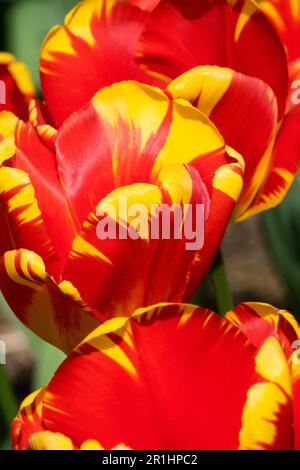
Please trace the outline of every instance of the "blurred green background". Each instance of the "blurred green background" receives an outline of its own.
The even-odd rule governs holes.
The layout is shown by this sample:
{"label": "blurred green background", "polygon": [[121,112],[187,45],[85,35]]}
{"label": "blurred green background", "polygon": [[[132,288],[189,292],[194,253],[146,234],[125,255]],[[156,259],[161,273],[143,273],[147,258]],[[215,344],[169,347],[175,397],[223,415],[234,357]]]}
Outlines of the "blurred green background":
{"label": "blurred green background", "polygon": [[[297,179],[283,204],[279,207],[260,216],[229,227],[222,246],[230,286],[236,303],[243,301],[265,301],[283,308],[289,308],[299,319],[300,313],[300,180]],[[0,365],[0,399],[4,405],[0,409],[0,449],[9,449],[9,430],[6,424],[5,416],[16,404],[9,403],[7,383],[11,385],[17,404],[30,392],[47,383],[63,357],[62,353],[42,341],[25,328],[16,320],[3,299],[0,298],[0,339],[7,344],[7,365]],[[20,60],[26,63],[31,72],[37,88],[39,90],[39,49],[46,34],[53,25],[62,23],[65,15],[77,2],[73,0],[0,0],[0,50],[10,51]],[[215,303],[210,287],[206,284],[201,293],[201,303],[208,307]]]}

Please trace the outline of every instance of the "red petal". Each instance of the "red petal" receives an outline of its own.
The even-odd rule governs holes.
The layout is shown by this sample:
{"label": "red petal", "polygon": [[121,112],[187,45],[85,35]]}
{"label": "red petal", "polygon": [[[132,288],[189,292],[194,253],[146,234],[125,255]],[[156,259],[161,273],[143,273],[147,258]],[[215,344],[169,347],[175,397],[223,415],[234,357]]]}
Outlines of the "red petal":
{"label": "red petal", "polygon": [[[174,225],[171,221],[169,239],[163,239],[162,227],[157,233],[158,239],[151,238],[151,229],[155,222],[148,223],[154,205],[169,207],[173,204],[189,204],[193,205],[192,216],[194,222],[196,217],[196,204],[203,204],[209,214],[209,199],[206,188],[201,181],[198,173],[192,168],[177,167],[163,170],[159,176],[159,187],[152,184],[135,184],[119,188],[102,200],[98,207],[105,214],[104,218],[91,213],[80,234],[75,238],[70,256],[63,273],[63,278],[71,281],[79,290],[84,299],[97,310],[107,316],[128,315],[137,308],[161,301],[180,300],[186,288],[187,278],[186,274],[199,248],[195,243],[191,249],[187,249],[187,244],[193,242],[185,237],[185,221],[183,226],[181,239],[174,239]],[[131,239],[125,222],[126,239],[120,239],[117,234],[115,239],[108,238],[103,240],[98,237],[98,225],[104,223],[110,213],[106,208],[116,207],[116,212],[120,214],[120,206],[125,199],[129,210],[132,203],[150,206],[143,217],[148,232],[137,239]],[[124,226],[124,219],[119,216],[116,221],[111,216],[110,221],[117,231]],[[197,229],[201,231],[205,222],[197,214],[199,222]],[[125,216],[127,220],[127,208]]]}
{"label": "red petal", "polygon": [[[280,347],[275,337],[258,352],[236,328],[212,313],[190,306],[158,306],[136,313],[143,316],[131,320],[127,326],[118,319],[95,331],[64,363],[47,389],[43,403],[43,420],[47,429],[68,435],[78,448],[86,439],[97,439],[107,450],[122,442],[134,449],[238,449],[242,415],[243,415],[243,445],[255,445],[259,448],[273,448],[282,449],[293,448],[293,437],[290,398],[283,393],[273,376],[274,370],[265,365],[265,354],[272,351],[278,360],[277,366],[288,370],[284,358],[280,354]],[[243,414],[247,393],[249,398],[257,387],[263,388],[253,419],[257,424],[260,419],[273,420],[260,428],[252,427],[252,437],[247,434],[248,415]],[[69,399],[70,390],[73,390],[73,400]],[[247,400],[247,411],[252,404]],[[274,415],[278,406],[282,408]]]}
{"label": "red petal", "polygon": [[[58,274],[60,266],[68,255],[74,235],[74,231],[71,220],[67,203],[58,177],[57,169],[57,165],[54,152],[50,148],[44,144],[35,130],[29,123],[25,123],[18,121],[14,130],[15,150],[13,157],[5,161],[5,166],[25,171],[31,182],[40,212],[51,241],[59,260],[55,268],[55,274]],[[22,244],[20,247],[32,249],[43,256],[40,245],[32,246]],[[53,275],[54,272],[48,271]]]}
{"label": "red petal", "polygon": [[272,165],[267,173],[265,181],[256,197],[247,211],[242,215],[241,219],[245,218],[251,215],[273,207],[280,203],[286,194],[290,187],[298,170],[300,162],[300,135],[299,131],[300,121],[300,106],[298,105],[287,114],[283,120],[276,138],[273,150],[272,161]]}
{"label": "red petal", "polygon": [[210,65],[227,66],[243,74],[259,78],[271,86],[278,100],[280,116],[284,113],[287,96],[288,76],[286,56],[284,49],[277,35],[265,15],[249,0],[238,0],[233,2],[225,0],[184,0],[168,0],[160,3],[152,13],[149,21],[140,41],[137,58],[141,66],[149,72],[158,76],[172,79],[192,68],[201,65]]}
{"label": "red petal", "polygon": [[19,319],[34,332],[45,340],[66,352],[71,350],[92,330],[99,325],[99,321],[91,316],[91,311],[83,302],[78,292],[70,282],[64,281],[58,284],[47,274],[43,260],[36,254],[27,250],[18,250],[5,253],[0,262],[0,286],[3,294],[10,307]]}
{"label": "red petal", "polygon": [[160,82],[148,76],[136,63],[134,56],[138,40],[148,18],[148,13],[127,3],[114,0],[109,2],[105,0],[92,0],[78,4],[66,17],[65,26],[54,28],[48,35],[42,48],[41,57],[41,78],[44,95],[55,123],[59,125],[72,113],[87,103],[100,88],[122,80],[135,79],[142,82],[155,83]]}

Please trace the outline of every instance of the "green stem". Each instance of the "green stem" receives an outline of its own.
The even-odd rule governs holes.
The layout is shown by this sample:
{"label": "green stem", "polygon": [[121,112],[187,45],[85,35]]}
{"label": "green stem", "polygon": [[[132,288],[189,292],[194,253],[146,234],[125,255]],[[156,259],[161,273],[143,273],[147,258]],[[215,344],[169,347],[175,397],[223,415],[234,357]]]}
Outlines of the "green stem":
{"label": "green stem", "polygon": [[216,257],[212,268],[210,272],[210,279],[212,283],[216,298],[217,305],[219,313],[223,316],[229,311],[233,309],[234,305],[234,301],[232,296],[227,278],[223,260],[221,253],[219,252]]}
{"label": "green stem", "polygon": [[13,391],[11,387],[6,373],[5,366],[1,364],[0,367],[0,412],[3,417],[6,426],[8,431],[10,430],[11,423],[17,413],[17,408],[16,399]]}
{"label": "green stem", "polygon": [[191,300],[191,302],[192,304],[200,306],[203,306],[205,302],[207,293],[209,281],[209,277],[207,275],[200,285]]}

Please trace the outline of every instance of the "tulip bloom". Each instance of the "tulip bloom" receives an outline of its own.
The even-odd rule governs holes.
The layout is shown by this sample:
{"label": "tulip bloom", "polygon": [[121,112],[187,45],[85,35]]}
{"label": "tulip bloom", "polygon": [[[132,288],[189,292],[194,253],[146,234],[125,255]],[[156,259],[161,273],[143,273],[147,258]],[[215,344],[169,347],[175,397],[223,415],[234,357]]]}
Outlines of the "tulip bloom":
{"label": "tulip bloom", "polygon": [[190,85],[190,76],[183,76],[180,85],[176,87],[176,97],[195,99],[200,109],[210,117],[220,130],[226,143],[243,155],[246,165],[246,170],[243,191],[235,212],[235,220],[239,220],[275,206],[283,199],[292,182],[300,162],[299,112],[290,113],[283,119],[288,94],[288,74],[285,50],[270,22],[252,0],[187,0],[183,2],[178,0],[86,0],[73,9],[66,18],[64,26],[52,28],[42,47],[40,66],[43,92],[53,120],[59,126],[70,113],[86,103],[99,88],[124,79],[134,79],[164,88],[173,79],[198,66],[203,69],[196,69],[201,78]]}
{"label": "tulip bloom", "polygon": [[187,304],[160,304],[136,311],[130,318],[116,318],[97,328],[72,352],[59,368],[49,385],[29,396],[22,405],[12,427],[12,441],[14,449],[111,449],[116,447],[136,449],[251,449],[279,450],[300,448],[299,400],[300,396],[300,365],[299,352],[292,348],[299,337],[300,329],[292,315],[266,304],[246,303],[238,306],[223,318],[208,310]]}
{"label": "tulip bloom", "polygon": [[14,112],[22,119],[28,119],[28,104],[35,94],[34,86],[28,70],[24,64],[16,60],[10,53],[0,52],[0,111],[6,110]]}
{"label": "tulip bloom", "polygon": [[[0,168],[0,193],[3,215],[1,219],[1,259],[0,282],[1,290],[12,309],[21,321],[43,338],[68,352],[102,320],[113,316],[128,315],[137,308],[162,301],[179,301],[183,298],[190,298],[211,265],[241,190],[243,181],[243,162],[239,154],[225,146],[223,138],[209,119],[185,101],[174,99],[159,89],[134,82],[122,82],[100,90],[86,106],[68,118],[58,131],[43,123],[41,108],[32,107],[30,120],[35,120],[35,125],[22,122],[10,113],[0,114],[0,128],[7,128],[8,137],[1,142],[3,164]],[[118,208],[122,196],[130,203],[146,204],[148,211],[145,216],[147,225],[152,205],[190,204],[192,208],[201,203],[205,208],[204,245],[199,249],[186,250],[186,238],[152,239],[150,235],[136,239],[100,239],[97,235],[97,228],[103,214],[112,217],[108,208]],[[117,214],[115,222],[119,226],[124,225],[124,219]]]}

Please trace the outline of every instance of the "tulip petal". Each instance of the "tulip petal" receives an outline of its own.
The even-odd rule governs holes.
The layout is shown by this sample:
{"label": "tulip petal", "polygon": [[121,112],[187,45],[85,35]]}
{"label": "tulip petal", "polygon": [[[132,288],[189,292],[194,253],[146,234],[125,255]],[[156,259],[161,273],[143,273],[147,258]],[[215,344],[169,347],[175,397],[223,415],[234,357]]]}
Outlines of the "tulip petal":
{"label": "tulip petal", "polygon": [[14,420],[12,424],[12,429],[11,433],[12,439],[12,444],[14,449],[17,450],[23,449],[27,447],[30,437],[34,434],[43,430],[41,419],[42,415],[42,406],[41,402],[45,391],[44,387],[32,393],[21,403],[20,410],[18,414]]}
{"label": "tulip petal", "polygon": [[32,125],[36,130],[39,136],[45,145],[49,146],[50,150],[55,150],[55,144],[57,136],[57,130],[52,126],[51,122],[52,122],[46,105],[38,100],[34,99],[29,104],[29,119]]}
{"label": "tulip petal", "polygon": [[36,254],[27,250],[22,249],[5,253],[0,262],[0,286],[6,300],[18,318],[35,333],[45,340],[66,352],[70,351],[93,329],[99,325],[99,321],[91,316],[91,311],[83,302],[76,288],[69,281],[63,281],[58,284],[47,274],[43,260]]}
{"label": "tulip petal", "polygon": [[[73,242],[72,251],[63,273],[63,278],[68,279],[78,288],[85,300],[97,310],[108,317],[124,315],[128,315],[138,307],[155,303],[161,300],[179,300],[185,291],[187,282],[186,273],[195,256],[203,244],[205,218],[209,212],[210,203],[206,188],[195,169],[179,165],[161,170],[156,185],[152,184],[138,183],[116,189],[100,202],[95,213],[91,213],[83,225],[83,229]],[[190,204],[189,220],[196,221],[198,234],[191,239],[188,231],[190,226],[181,208],[185,204]],[[175,203],[180,212],[170,217],[170,208]],[[199,213],[196,204],[204,205],[204,213]],[[177,223],[171,220],[179,217],[180,230],[175,229]],[[134,230],[133,221],[139,216],[138,227]],[[102,226],[107,226],[104,237],[102,237]],[[161,210],[161,217],[154,209]],[[106,230],[111,231],[106,238]],[[134,217],[129,214],[135,212]]]}
{"label": "tulip petal", "polygon": [[286,356],[290,357],[293,351],[293,342],[299,338],[300,340],[300,328],[294,317],[286,310],[278,309],[266,303],[253,303],[250,302],[241,304],[233,310],[226,314],[226,318],[232,323],[239,328],[256,347],[260,347],[269,336],[277,336],[280,340]]}
{"label": "tulip petal", "polygon": [[299,342],[298,340],[296,350],[293,354],[292,359],[292,377],[293,399],[294,411],[295,433],[295,449],[300,450],[300,353]]}
{"label": "tulip petal", "polygon": [[[288,359],[288,363],[291,369],[291,384],[293,392],[293,409],[295,436],[295,448],[299,450],[300,444],[299,421],[300,373],[300,360],[299,356],[300,332],[300,327],[295,318],[288,312],[284,310],[280,310],[268,304],[251,302],[241,304],[233,310],[226,314],[226,319],[239,328],[247,337],[250,342],[258,347],[262,347],[270,337],[276,336],[279,340],[283,351],[285,355]],[[278,396],[278,405],[269,407],[270,414],[279,412],[281,408],[280,403],[284,398],[284,394],[279,392],[276,388],[269,386],[261,385],[256,387],[249,393],[247,409],[245,413],[248,423],[241,435],[241,445],[245,444],[245,448],[259,448],[253,442],[251,445],[251,436],[253,428],[261,429],[265,427],[269,428],[270,436],[273,434],[272,425],[270,426],[271,417],[266,420],[260,413],[267,409],[265,405],[268,402],[270,393]],[[270,367],[275,367],[272,361],[276,355],[274,351],[266,357]],[[283,388],[287,389],[289,386],[286,379],[283,384],[278,384]],[[289,419],[289,415],[285,418]]]}
{"label": "tulip petal", "polygon": [[[225,161],[225,149],[222,137],[212,123],[197,110],[181,100],[172,102],[160,89],[130,81],[115,84],[99,91],[90,103],[68,119],[58,134],[57,147],[58,170],[75,218],[77,215],[79,227],[103,197],[116,188],[138,182],[151,183],[163,167],[178,163],[188,163],[203,155],[219,163],[218,154]],[[204,181],[206,176],[203,171],[201,177]]]}
{"label": "tulip petal", "polygon": [[[224,67],[229,67],[246,75],[256,77],[269,84],[277,97],[280,117],[284,113],[286,103],[288,80],[288,75],[285,51],[276,33],[268,19],[251,0],[184,0],[169,0],[160,3],[152,13],[140,41],[137,56],[137,60],[144,69],[155,76],[173,79],[192,68],[201,65],[218,65]],[[260,51],[253,58],[254,51]]]}
{"label": "tulip petal", "polygon": [[245,169],[243,191],[238,203],[238,213],[246,210],[256,196],[264,180],[266,171],[270,167],[272,160],[272,153],[266,151],[275,134],[277,123],[277,102],[274,94],[267,84],[256,78],[243,75],[227,68],[205,66],[193,69],[174,80],[167,88],[168,92],[175,98],[182,98],[187,100],[207,115],[220,131],[226,143],[240,153],[245,161]]}
{"label": "tulip petal", "polygon": [[274,144],[272,159],[272,165],[260,190],[248,210],[240,214],[238,210],[235,216],[237,220],[242,220],[250,216],[271,208],[279,204],[283,199],[287,193],[291,185],[298,170],[300,162],[300,135],[299,131],[300,121],[300,107],[299,105],[294,108],[285,116],[280,128]]}
{"label": "tulip petal", "polygon": [[151,11],[159,4],[161,0],[126,0],[126,2],[136,6],[143,10],[150,11]]}
{"label": "tulip petal", "polygon": [[264,341],[256,357],[256,369],[260,374],[267,381],[255,384],[249,389],[245,406],[243,410],[242,423],[242,428],[240,434],[240,449],[245,450],[256,450],[289,449],[293,448],[294,433],[291,424],[293,421],[293,413],[291,397],[291,380],[289,368],[283,351],[278,340],[271,336]]}
{"label": "tulip petal", "polygon": [[[56,275],[67,256],[70,249],[74,233],[73,222],[71,218],[67,202],[58,176],[56,159],[54,151],[44,144],[36,131],[31,124],[18,120],[8,112],[0,115],[0,133],[4,131],[8,133],[5,129],[6,126],[12,133],[0,142],[0,146],[8,142],[9,146],[6,154],[1,151],[1,156],[5,156],[6,159],[4,163],[5,167],[17,170],[23,175],[25,171],[28,176],[33,189],[34,193],[41,216],[50,240],[57,256],[58,261],[54,271],[47,264],[48,273]],[[25,248],[32,249],[38,253],[43,257],[44,253],[38,243],[34,247],[31,242],[30,246],[23,244],[14,246],[17,248]],[[20,194],[19,204],[20,208],[23,202]],[[1,171],[8,173],[9,169]],[[36,237],[33,233],[32,240]]]}
{"label": "tulip petal", "polygon": [[187,276],[189,281],[187,287],[183,300],[189,302],[193,295],[207,273],[215,258],[217,252],[216,247],[219,247],[231,217],[232,212],[235,208],[243,187],[243,173],[244,169],[243,158],[227,146],[225,155],[216,153],[213,159],[212,155],[202,156],[191,163],[197,168],[201,175],[204,175],[203,180],[207,187],[210,197],[210,211],[205,225],[204,240],[203,248],[198,252],[189,268]]}
{"label": "tulip petal", "polygon": [[[105,323],[91,333],[63,363],[46,389],[42,405],[42,418],[44,430],[68,436],[77,449],[86,441],[96,441],[103,449],[111,449],[121,442],[133,449],[237,449],[240,445],[240,432],[242,427],[242,445],[264,448],[291,449],[293,445],[293,434],[292,419],[287,419],[291,409],[291,397],[278,385],[284,382],[288,370],[286,360],[274,336],[258,350],[248,341],[241,331],[211,311],[184,304],[158,304],[135,312],[130,320],[116,318]],[[259,387],[264,392],[255,396],[260,402],[253,415],[249,417],[249,410],[253,402],[252,398]],[[253,427],[249,435],[249,419],[256,423],[260,422],[261,428]],[[272,354],[277,357],[269,367],[267,358]],[[70,390],[73,390],[73,400],[69,399]]]}
{"label": "tulip petal", "polygon": [[30,450],[74,450],[74,448],[71,440],[67,437],[62,434],[58,433],[54,433],[47,431],[41,431],[30,436],[29,445]]}
{"label": "tulip petal", "polygon": [[[1,87],[3,83],[5,89],[1,88],[0,108],[0,112],[4,110],[12,112],[16,114],[22,119],[27,119],[28,115],[28,104],[35,94],[34,86],[28,70],[24,64],[17,61],[11,53],[0,52],[0,77]],[[2,92],[4,92],[4,101],[3,99]]]}
{"label": "tulip petal", "polygon": [[72,112],[77,110],[87,103],[100,88],[125,79],[134,79],[151,83],[158,83],[159,81],[147,76],[136,63],[134,56],[138,39],[148,19],[149,14],[130,4],[116,0],[90,0],[80,3],[67,15],[64,26],[53,28],[46,38],[42,48],[40,65],[42,86],[45,98],[55,123],[59,126]]}
{"label": "tulip petal", "polygon": [[33,250],[38,247],[39,253],[45,261],[50,271],[55,273],[55,266],[58,261],[41,213],[36,199],[34,189],[29,178],[28,174],[21,170],[2,166],[0,169],[0,195],[1,207],[0,238],[1,254],[16,247],[26,246],[28,250]]}
{"label": "tulip petal", "polygon": [[269,18],[278,32],[287,49],[289,60],[292,61],[300,58],[299,38],[300,32],[300,3],[296,0],[258,0],[259,6]]}
{"label": "tulip petal", "polygon": [[[198,170],[202,181],[206,186],[212,203],[205,228],[205,245],[194,259],[188,276],[190,287],[187,286],[186,301],[190,299],[213,260],[242,188],[243,180],[243,160],[237,152],[225,147],[223,138],[209,119],[198,110],[182,99],[172,100],[164,93],[156,88],[134,82],[122,82],[103,89],[96,94],[91,103],[67,120],[58,134],[57,145],[58,171],[72,209],[73,219],[77,219],[78,231],[90,214],[95,214],[97,205],[105,196],[119,187],[132,185],[137,183],[156,184],[157,177],[165,168],[178,164],[189,164]],[[85,282],[81,275],[81,280],[74,281],[77,287]],[[94,224],[93,240],[96,237]],[[158,300],[166,300],[165,296]],[[70,275],[75,275],[72,269]],[[90,301],[90,295],[85,300]]]}

